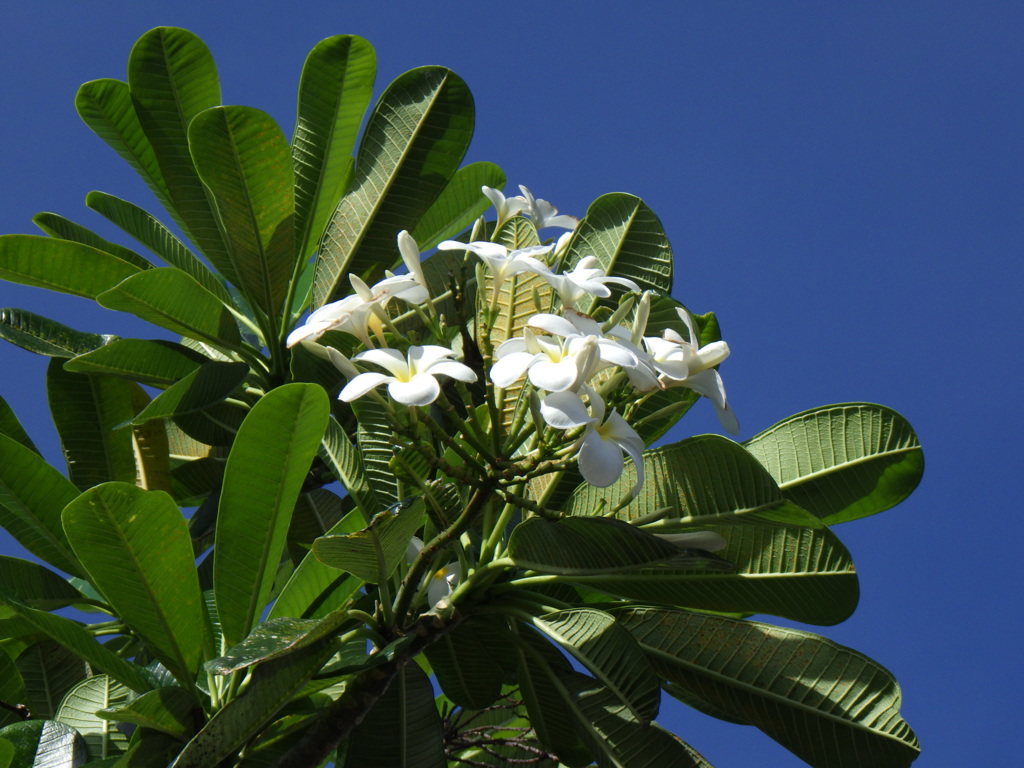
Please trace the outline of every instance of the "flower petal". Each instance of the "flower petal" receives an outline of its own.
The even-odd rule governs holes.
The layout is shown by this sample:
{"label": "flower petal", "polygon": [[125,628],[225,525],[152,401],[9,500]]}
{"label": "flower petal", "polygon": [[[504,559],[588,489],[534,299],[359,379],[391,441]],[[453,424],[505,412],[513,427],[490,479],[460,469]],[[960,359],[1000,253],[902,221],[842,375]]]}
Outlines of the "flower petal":
{"label": "flower petal", "polygon": [[375,372],[366,372],[360,374],[351,380],[341,391],[337,398],[345,402],[350,402],[361,397],[376,387],[386,382],[394,381],[393,377],[383,374]]}
{"label": "flower petal", "polygon": [[398,402],[407,405],[423,406],[432,403],[440,393],[440,387],[436,379],[430,373],[421,373],[414,376],[408,381],[392,380],[388,386],[388,391],[392,398]]}
{"label": "flower petal", "polygon": [[394,376],[399,378],[408,379],[410,374],[408,365],[404,356],[397,350],[389,348],[365,350],[357,355],[352,359],[373,363],[386,369]]}
{"label": "flower petal", "polygon": [[455,361],[445,360],[432,365],[429,370],[429,375],[442,375],[465,382],[474,382],[478,379],[476,372],[468,366],[462,363]]}
{"label": "flower petal", "polygon": [[618,480],[623,470],[624,465],[622,450],[614,442],[603,440],[596,429],[588,430],[579,453],[578,460],[579,469],[584,479],[591,485],[598,487],[608,487]]}
{"label": "flower petal", "polygon": [[557,429],[567,429],[587,424],[594,421],[585,405],[577,394],[570,392],[565,391],[550,393],[541,400],[540,408],[542,417],[547,424]]}
{"label": "flower petal", "polygon": [[512,352],[504,355],[494,363],[490,371],[490,377],[495,386],[506,389],[523,376],[537,357],[537,355],[526,352]]}

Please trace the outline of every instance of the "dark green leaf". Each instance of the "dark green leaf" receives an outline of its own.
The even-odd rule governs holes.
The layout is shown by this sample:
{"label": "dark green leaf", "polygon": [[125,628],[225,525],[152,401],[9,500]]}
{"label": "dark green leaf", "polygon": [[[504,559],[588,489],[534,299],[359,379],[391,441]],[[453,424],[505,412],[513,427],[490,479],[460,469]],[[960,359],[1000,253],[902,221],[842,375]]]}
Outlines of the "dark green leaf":
{"label": "dark green leaf", "polygon": [[[500,697],[504,675],[502,667],[491,655],[488,640],[484,637],[494,631],[492,626],[472,618],[467,620],[426,648],[425,653],[441,689],[452,702],[465,708],[482,709],[491,705]],[[510,652],[514,649],[508,646]]]}
{"label": "dark green leaf", "polygon": [[0,236],[0,277],[11,282],[38,287],[92,299],[127,278],[141,271],[139,267],[88,245],[41,236],[11,234]]}
{"label": "dark green leaf", "polygon": [[250,370],[248,364],[210,361],[180,380],[155,398],[135,418],[132,423],[137,425],[153,419],[165,419],[198,412],[221,402],[242,384]]}
{"label": "dark green leaf", "polygon": [[[815,518],[784,498],[774,480],[757,460],[740,445],[718,435],[702,435],[644,452],[645,483],[635,499],[617,512],[617,517],[646,525],[652,530],[662,532],[711,523],[748,518],[817,527],[821,525]],[[635,470],[630,462],[617,482],[606,488],[582,484],[569,500],[566,512],[573,515],[606,514],[615,508],[621,499],[627,499],[636,481]]]}
{"label": "dark green leaf", "polygon": [[830,525],[848,521],[880,512],[902,502],[919,483],[924,464],[920,443],[908,422],[896,412],[883,406],[865,403],[848,403],[813,409],[790,417],[748,440],[744,445],[768,470],[777,481],[783,494]]}
{"label": "dark green leaf", "polygon": [[163,340],[118,339],[97,349],[75,357],[64,364],[65,371],[93,374],[104,374],[126,378],[144,384],[156,387],[168,387],[193,372],[209,359],[182,345]]}
{"label": "dark green leaf", "polygon": [[[19,670],[9,652],[8,643],[4,643],[4,647],[0,648],[0,700],[14,707],[21,705],[29,709],[31,715],[26,686]],[[21,715],[17,712],[6,709],[0,709],[0,727],[21,720]],[[6,629],[5,623],[0,625],[0,630]]]}
{"label": "dark green leaf", "polygon": [[506,183],[505,173],[496,165],[489,162],[475,162],[459,169],[427,211],[423,215],[411,233],[422,251],[426,251],[442,241],[453,237],[467,228],[490,207],[491,203],[481,190],[484,185],[500,190]]}
{"label": "dark green leaf", "polygon": [[50,720],[38,719],[9,725],[0,730],[0,738],[14,745],[14,753],[11,765],[17,768],[79,768],[88,762],[88,755],[85,742],[76,731],[64,724]]}
{"label": "dark green leaf", "polygon": [[260,309],[273,321],[283,313],[283,303],[296,263],[294,232],[294,177],[288,144],[276,123],[265,113],[251,107],[229,106],[208,109],[195,116],[188,128],[189,146],[196,169],[215,199],[223,229],[228,258],[217,265],[228,281],[240,290],[251,305]]}
{"label": "dark green leaf", "polygon": [[[640,198],[624,193],[610,193],[601,196],[591,204],[584,219],[580,222],[573,235],[565,261],[565,267],[573,266],[581,259],[590,255],[596,256],[607,274],[628,278],[637,283],[641,290],[650,290],[668,293],[672,288],[672,252],[660,220]],[[592,298],[580,305],[581,312],[597,304],[597,299]],[[602,301],[614,306],[617,301],[614,297]],[[622,289],[612,286],[613,293]]]}
{"label": "dark green leaf", "polygon": [[265,725],[323,665],[334,652],[328,640],[325,639],[292,653],[257,666],[242,693],[222,708],[183,749],[170,768],[209,768],[233,753]]}
{"label": "dark green leaf", "polygon": [[30,552],[70,575],[84,576],[81,566],[72,551],[60,522],[61,510],[79,494],[73,484],[35,452],[5,435],[0,435],[0,525]]}
{"label": "dark green leaf", "polygon": [[63,521],[76,553],[119,616],[145,641],[149,650],[186,687],[191,686],[201,661],[205,623],[199,586],[187,524],[171,498],[161,491],[148,491],[123,483],[107,483],[85,492],[64,510]]}
{"label": "dark green leaf", "polygon": [[55,213],[43,212],[33,217],[33,222],[48,235],[59,239],[72,241],[84,244],[105,252],[144,270],[153,267],[151,263],[138,254],[123,246],[113,243],[102,238],[90,230]]}
{"label": "dark green leaf", "polygon": [[[13,557],[0,555],[0,582],[8,593],[27,605],[46,611],[64,607],[83,600],[83,595],[56,573],[37,563]],[[5,618],[14,615],[12,611],[0,605],[0,617]]]}
{"label": "dark green leaf", "polygon": [[132,700],[97,711],[96,715],[104,720],[129,723],[163,732],[183,741],[187,740],[195,731],[197,719],[200,715],[194,698],[185,690],[176,686],[165,686],[149,692]]}
{"label": "dark green leaf", "polygon": [[26,310],[14,308],[0,309],[0,337],[28,351],[38,354],[55,357],[68,358],[100,348],[115,337],[78,331],[62,324]]}
{"label": "dark green leaf", "polygon": [[133,47],[128,61],[128,82],[138,122],[152,147],[164,187],[171,204],[168,208],[215,266],[220,267],[225,251],[214,205],[196,171],[189,150],[187,131],[194,116],[220,103],[220,90],[216,67],[209,50],[199,38],[187,30],[170,27],[158,27],[144,34]]}
{"label": "dark green leaf", "polygon": [[138,475],[132,429],[123,427],[135,416],[135,390],[139,385],[114,377],[88,375],[64,370],[62,359],[52,359],[48,367],[46,381],[48,401],[68,468],[68,477],[81,491],[107,481],[135,482]]}
{"label": "dark green leaf", "polygon": [[809,764],[821,768],[904,768],[916,758],[920,750],[914,733],[899,714],[900,690],[890,673],[875,662],[857,652],[810,633],[752,622],[664,609],[640,608],[617,611],[616,618],[635,636],[660,674],[716,706],[751,722]]}
{"label": "dark green leaf", "polygon": [[444,768],[447,764],[444,753],[442,723],[434,701],[433,689],[425,673],[415,664],[409,664],[400,671],[387,690],[352,733],[345,764],[349,768]]}
{"label": "dark green leaf", "polygon": [[636,719],[645,724],[650,722],[657,714],[660,702],[660,690],[658,681],[639,647],[627,631],[618,626],[610,614],[590,608],[575,608],[533,618],[533,625],[567,651],[597,678],[606,685],[618,700],[625,704]]}
{"label": "dark green leaf", "polygon": [[221,300],[201,286],[188,274],[174,267],[164,267],[146,270],[125,281],[98,297],[96,301],[106,308],[131,313],[149,322],[181,335],[228,349],[238,349],[240,342],[240,334],[234,317]]}
{"label": "dark green leaf", "polygon": [[30,711],[34,719],[50,719],[55,715],[64,696],[76,685],[90,674],[88,665],[72,651],[51,640],[42,640],[26,648],[18,657],[15,663],[20,677],[24,682],[24,703]]}
{"label": "dark green leaf", "polygon": [[382,578],[388,578],[405,558],[407,547],[412,537],[423,523],[424,510],[418,498],[399,502],[375,516],[367,527],[357,533],[324,536],[314,542],[313,552],[320,561],[331,567],[351,573],[363,581],[379,584]]}
{"label": "dark green leaf", "polygon": [[247,635],[259,618],[268,600],[284,547],[292,511],[327,424],[330,406],[325,392],[315,385],[294,383],[276,388],[260,399],[243,421],[228,457],[220,500],[215,543],[214,582],[218,609],[227,646],[234,645]]}
{"label": "dark green leaf", "polygon": [[300,79],[297,118],[292,140],[292,156],[295,173],[295,222],[297,253],[302,260],[308,257],[320,238],[332,213],[351,178],[353,163],[351,154],[362,119],[370,100],[376,69],[375,53],[369,43],[354,35],[338,35],[326,39],[317,44],[307,56]]}
{"label": "dark green leaf", "polygon": [[705,552],[682,550],[670,543],[621,521],[607,518],[564,518],[553,522],[536,516],[515,527],[509,542],[509,555],[520,567],[547,573],[580,577],[592,575],[614,574],[660,564],[669,564],[677,568],[703,568],[729,569],[728,564]]}
{"label": "dark green leaf", "polygon": [[398,261],[399,256],[395,238],[400,230],[412,230],[455,172],[465,153],[472,134],[474,115],[472,98],[463,80],[449,70],[439,67],[422,67],[401,75],[384,92],[370,116],[358,151],[352,188],[340,202],[326,230],[314,278],[313,307],[323,306],[347,289],[346,273],[357,274],[371,284],[382,276],[383,270]]}
{"label": "dark green leaf", "polygon": [[212,272],[207,265],[197,258],[188,247],[160,222],[150,214],[134,204],[103,192],[93,191],[86,196],[86,205],[112,222],[163,259],[168,265],[184,271],[226,304],[230,300],[221,279]]}
{"label": "dark green leaf", "polygon": [[22,426],[10,405],[0,396],[0,433],[9,437],[15,440],[26,447],[38,453],[38,450]]}

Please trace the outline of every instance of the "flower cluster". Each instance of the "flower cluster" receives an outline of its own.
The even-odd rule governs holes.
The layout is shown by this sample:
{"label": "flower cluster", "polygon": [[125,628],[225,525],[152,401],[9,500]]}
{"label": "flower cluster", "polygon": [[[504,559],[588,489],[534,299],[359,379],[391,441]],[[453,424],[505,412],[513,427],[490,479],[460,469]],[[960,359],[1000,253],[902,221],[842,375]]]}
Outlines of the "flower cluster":
{"label": "flower cluster", "polygon": [[[491,309],[499,306],[501,287],[514,276],[528,274],[547,282],[558,297],[558,313],[542,312],[530,317],[521,335],[502,341],[491,353],[490,382],[499,391],[517,387],[525,377],[534,394],[537,435],[547,428],[565,433],[563,453],[575,457],[582,477],[593,486],[608,487],[621,476],[625,454],[635,465],[637,477],[633,490],[634,497],[642,486],[644,440],[628,422],[628,413],[606,405],[609,397],[628,409],[650,392],[684,386],[711,400],[725,429],[734,434],[739,430],[716,367],[730,354],[726,342],[716,341],[701,347],[693,319],[682,306],[676,310],[687,335],[669,327],[657,336],[646,336],[651,296],[628,278],[608,275],[595,255],[582,256],[568,270],[557,271],[550,265],[562,260],[577,222],[521,186],[522,196],[506,198],[498,189],[482,188],[497,210],[496,233],[510,217],[529,216],[536,228],[559,227],[569,230],[554,243],[509,251],[503,244],[487,241],[460,242],[449,240],[438,244],[438,250],[459,250],[474,254],[491,277]],[[430,301],[416,241],[404,230],[398,236],[398,248],[409,272],[399,275],[390,274],[371,288],[356,276],[350,277],[354,294],[315,310],[304,325],[289,334],[287,345],[314,341],[329,329],[341,330],[357,338],[366,348],[349,359],[333,348],[327,354],[349,380],[338,395],[341,400],[351,402],[386,384],[391,399],[404,406],[428,406],[441,395],[439,376],[470,384],[478,380],[477,372],[462,362],[452,348],[435,344],[407,343],[405,353],[387,346],[388,304],[395,298],[416,309]],[[613,320],[603,324],[576,309],[587,297],[611,298],[614,285],[633,295],[623,307],[635,310],[629,328],[620,322],[627,312],[617,312]]]}

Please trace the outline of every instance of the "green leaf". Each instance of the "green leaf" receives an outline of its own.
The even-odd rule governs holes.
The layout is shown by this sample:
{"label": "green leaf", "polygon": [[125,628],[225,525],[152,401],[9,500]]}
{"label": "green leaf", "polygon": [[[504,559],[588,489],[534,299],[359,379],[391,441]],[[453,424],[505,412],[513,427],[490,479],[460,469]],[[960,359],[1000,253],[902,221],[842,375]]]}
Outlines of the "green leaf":
{"label": "green leaf", "polygon": [[209,50],[199,38],[187,30],[170,27],[158,27],[144,34],[133,47],[128,61],[128,82],[138,122],[150,143],[170,202],[169,211],[177,217],[187,235],[199,246],[218,269],[224,260],[225,246],[222,240],[215,207],[195,168],[189,149],[187,134],[189,124],[199,113],[220,104],[220,88],[215,64]]}
{"label": "green leaf", "polygon": [[329,566],[353,574],[362,581],[378,584],[390,576],[405,559],[407,547],[412,537],[423,523],[424,511],[418,497],[396,503],[373,518],[367,527],[355,533],[323,536],[314,542],[313,552],[320,561]]}
{"label": "green leaf", "polygon": [[394,434],[387,414],[382,406],[370,399],[364,399],[351,403],[358,422],[357,435],[357,447],[362,459],[363,469],[372,494],[362,494],[366,504],[376,501],[381,507],[364,509],[364,513],[373,516],[384,506],[399,502],[398,481],[391,467],[391,460],[394,455]]}
{"label": "green leaf", "polygon": [[104,674],[86,679],[71,689],[62,702],[54,719],[74,729],[83,737],[91,760],[103,759],[125,752],[129,739],[109,721],[98,716],[97,712],[102,709],[118,705],[129,698],[131,691]]}
{"label": "green leaf", "polygon": [[586,587],[605,594],[645,602],[726,613],[765,613],[812,624],[827,625],[838,623],[851,616],[859,598],[857,575],[848,552],[831,530],[742,525],[707,526],[725,537],[728,546],[718,554],[736,567],[731,573],[686,570],[663,566],[615,574],[580,577],[577,581]]}
{"label": "green leaf", "polygon": [[[59,575],[45,567],[34,562],[0,554],[0,582],[6,591],[27,605],[46,611],[64,607],[83,600],[83,595]],[[0,606],[0,617],[7,618],[14,613]]]}
{"label": "green leaf", "polygon": [[52,719],[66,693],[90,674],[88,665],[72,651],[49,639],[31,644],[19,655],[15,663],[20,677],[24,684],[24,697],[22,701],[29,709],[34,719]]}
{"label": "green leaf", "polygon": [[323,40],[311,50],[304,64],[299,86],[297,117],[291,149],[295,175],[295,223],[297,254],[304,261],[319,240],[331,215],[351,178],[353,163],[351,155],[361,121],[369,103],[375,78],[376,62],[373,47],[362,38],[351,35],[338,35]]}
{"label": "green leaf", "polygon": [[15,748],[13,743],[5,739],[0,739],[0,768],[10,768],[15,755]]}
{"label": "green leaf", "polygon": [[221,300],[197,283],[194,278],[173,266],[147,270],[126,280],[97,298],[98,303],[105,308],[131,313],[144,320],[181,335],[228,349],[237,349],[240,344],[240,334],[234,317]]}
{"label": "green leaf", "polygon": [[[627,278],[637,283],[641,290],[650,290],[668,293],[672,288],[672,252],[660,220],[640,198],[624,193],[609,193],[597,198],[590,206],[584,218],[577,227],[569,244],[564,266],[570,267],[586,256],[594,254],[607,274]],[[579,307],[580,311],[588,312],[599,301],[594,297],[587,297]],[[613,297],[600,302],[614,307],[617,302],[614,292],[623,290],[612,285]]]}
{"label": "green leaf", "polygon": [[259,665],[255,668],[243,691],[216,713],[202,729],[184,748],[170,768],[209,768],[233,753],[265,725],[323,665],[334,652],[328,640],[324,639],[298,651]]}
{"label": "green leaf", "polygon": [[12,234],[0,236],[0,278],[13,282],[92,299],[127,278],[141,271],[139,267],[88,245],[41,236]]}
{"label": "green leaf", "polygon": [[471,618],[457,626],[425,649],[425,654],[441,689],[452,702],[464,708],[483,709],[493,704],[501,695],[504,674],[502,668],[491,655],[485,636],[493,632],[493,626]]}
{"label": "green leaf", "polygon": [[283,550],[293,508],[326,427],[329,414],[329,403],[325,392],[317,385],[294,383],[276,388],[260,399],[243,421],[228,457],[220,499],[216,533],[214,569],[214,588],[226,645],[234,645],[247,635],[259,618],[268,600]]}
{"label": "green leaf", "polygon": [[639,722],[648,723],[657,715],[660,702],[660,689],[658,680],[637,645],[628,632],[619,627],[608,613],[590,608],[574,608],[534,618],[532,625],[567,651],[605,685],[632,713]]}
{"label": "green leaf", "polygon": [[[15,707],[20,705],[28,708],[31,714],[31,709],[28,705],[28,693],[20,672],[12,656],[8,654],[8,650],[6,646],[0,649],[0,700]],[[22,720],[19,713],[3,708],[0,712],[0,727],[12,722]]]}
{"label": "green leaf", "polygon": [[70,546],[60,522],[61,510],[79,494],[73,484],[35,452],[5,435],[0,435],[0,525],[30,552],[70,575],[83,576],[83,571]]}
{"label": "green leaf", "polygon": [[164,260],[168,265],[183,270],[227,305],[231,300],[221,280],[176,236],[152,215],[133,203],[99,191],[93,191],[86,196],[86,205],[119,227]]}
{"label": "green leaf", "polygon": [[545,573],[578,577],[614,574],[665,563],[678,568],[697,568],[708,567],[728,570],[730,565],[707,553],[683,550],[668,542],[621,521],[607,518],[565,518],[554,521],[535,516],[515,527],[509,542],[509,555],[519,567]]}
{"label": "green leaf", "polygon": [[434,701],[433,689],[425,673],[416,664],[408,664],[400,671],[382,696],[352,733],[345,763],[349,768],[444,768],[447,764],[444,752],[442,723]]}
{"label": "green leaf", "polygon": [[122,659],[95,638],[78,623],[54,614],[30,608],[11,596],[0,590],[0,604],[14,608],[19,618],[23,619],[38,632],[44,634],[55,641],[98,671],[105,673],[139,693],[150,690],[153,686],[136,665]]}
{"label": "green leaf", "polygon": [[135,414],[134,403],[136,385],[123,379],[70,372],[64,369],[62,360],[53,358],[48,366],[46,380],[48,401],[67,464],[69,478],[81,491],[107,481],[136,482],[137,474],[132,429],[119,428],[131,421]]}
{"label": "green leaf", "polygon": [[616,768],[659,768],[670,765],[674,768],[712,768],[696,751],[672,734],[653,724],[648,725],[636,721],[625,707],[621,705],[609,689],[582,675],[570,673],[562,676],[570,709],[576,718],[578,728],[586,741],[598,756],[598,763]]}
{"label": "green leaf", "polygon": [[90,230],[57,214],[48,212],[42,212],[33,217],[33,223],[47,234],[54,238],[82,243],[115,256],[144,270],[153,267],[151,263],[141,256],[128,248],[106,240]]}
{"label": "green leaf", "polygon": [[850,403],[822,407],[797,414],[756,435],[744,444],[747,450],[764,465],[778,483],[783,494],[830,525],[848,521],[880,512],[897,504],[907,497],[920,481],[924,464],[920,443],[908,422],[896,412],[883,406],[865,403]]}
{"label": "green leaf", "polygon": [[135,169],[167,210],[172,213],[179,225],[187,231],[187,227],[178,217],[151,144],[146,136],[134,107],[131,94],[127,83],[112,79],[100,79],[85,83],[79,88],[75,101],[77,113],[89,127]]}
{"label": "green leaf", "polygon": [[369,482],[363,463],[362,453],[351,440],[333,416],[329,420],[318,456],[323,459],[334,475],[364,514],[365,519],[369,520],[381,507]]}
{"label": "green leaf", "polygon": [[504,187],[506,179],[501,167],[489,162],[475,162],[458,169],[441,193],[423,215],[411,233],[422,251],[428,250],[442,241],[453,237],[472,225],[492,204],[480,189],[484,185],[497,189]]}
{"label": "green leaf", "polygon": [[76,731],[64,724],[50,720],[30,720],[0,728],[0,738],[14,745],[14,754],[10,764],[19,768],[78,768],[86,765],[88,758],[85,741]]}
{"label": "green leaf", "polygon": [[170,386],[199,368],[208,358],[182,345],[164,340],[118,339],[97,349],[75,357],[64,364],[64,371],[93,374],[103,374],[122,377],[147,385],[162,388]]}
{"label": "green leaf", "polygon": [[26,310],[11,308],[0,309],[0,337],[28,351],[38,354],[55,357],[68,358],[94,350],[117,337],[82,332]]}
{"label": "green leaf", "polygon": [[[617,512],[618,517],[660,532],[730,520],[749,519],[820,527],[820,522],[784,498],[774,480],[757,460],[740,445],[718,435],[700,435],[683,441],[643,452],[645,482],[636,498]],[[636,480],[635,468],[629,462],[619,480],[604,489],[586,484],[580,486],[568,501],[566,512],[572,515],[607,514],[623,500],[627,500]]]}
{"label": "green leaf", "polygon": [[517,645],[518,681],[521,695],[526,705],[530,725],[535,731],[541,744],[559,758],[560,762],[576,768],[591,764],[593,757],[577,732],[573,715],[565,700],[567,693],[558,675],[571,671],[568,660],[548,642],[543,640],[535,631],[516,629],[518,641]]}
{"label": "green leaf", "polygon": [[916,736],[899,714],[900,690],[890,673],[877,663],[855,651],[810,633],[758,623],[656,608],[630,608],[616,613],[616,618],[641,644],[659,673],[680,686],[693,690],[703,699],[750,722],[812,766],[823,768],[899,768],[910,765],[920,752]]}
{"label": "green leaf", "polygon": [[338,609],[321,619],[275,618],[258,625],[243,641],[229,650],[225,655],[207,662],[205,666],[208,672],[217,675],[227,675],[242,669],[291,653],[315,643],[327,636],[336,634],[347,623],[354,621],[346,611]]}
{"label": "green leaf", "polygon": [[294,177],[289,147],[280,129],[270,116],[252,107],[229,106],[207,109],[192,120],[188,130],[189,147],[199,176],[213,194],[223,229],[228,258],[220,263],[214,262],[227,279],[241,291],[251,305],[260,309],[273,321],[284,312],[283,302],[296,264],[294,222]]}
{"label": "green leaf", "polygon": [[[310,550],[292,573],[279,595],[268,615],[268,620],[284,617],[318,618],[339,607],[363,585],[363,581],[325,565]],[[352,510],[327,532],[332,535],[356,532],[365,526],[365,521],[359,510]]]}
{"label": "green leaf", "polygon": [[313,307],[323,306],[347,288],[346,273],[354,273],[372,285],[399,257],[395,239],[399,230],[412,230],[458,168],[471,139],[474,115],[472,98],[463,80],[446,68],[422,66],[399,77],[384,92],[370,116],[360,144],[351,191],[342,198],[325,232],[314,279]]}
{"label": "green leaf", "polygon": [[236,363],[211,361],[184,377],[155,398],[136,416],[132,423],[138,425],[153,419],[165,419],[199,412],[221,402],[239,387],[251,371],[246,363]]}
{"label": "green leaf", "polygon": [[148,649],[185,687],[191,687],[201,660],[205,622],[201,596],[187,524],[170,496],[160,491],[148,491],[123,483],[106,483],[85,492],[64,510],[63,521],[76,553],[95,583],[121,618],[146,644]]}
{"label": "green leaf", "polygon": [[21,444],[37,453],[38,450],[27,433],[22,426],[15,413],[6,400],[0,397],[0,434],[6,435]]}
{"label": "green leaf", "polygon": [[156,689],[136,698],[96,712],[97,717],[110,721],[129,723],[166,733],[184,742],[194,733],[198,714],[195,699],[183,689],[176,686],[168,686]]}

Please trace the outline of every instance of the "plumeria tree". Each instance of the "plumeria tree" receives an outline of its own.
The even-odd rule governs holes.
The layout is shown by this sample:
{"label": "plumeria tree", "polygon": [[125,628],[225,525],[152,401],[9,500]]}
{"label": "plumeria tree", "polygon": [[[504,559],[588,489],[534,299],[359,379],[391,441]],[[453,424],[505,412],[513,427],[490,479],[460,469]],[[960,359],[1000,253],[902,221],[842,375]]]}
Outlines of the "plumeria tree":
{"label": "plumeria tree", "polygon": [[304,62],[292,140],[261,110],[221,105],[216,68],[204,43],[184,29],[158,28],[143,35],[130,54],[127,79],[83,84],[75,103],[85,123],[137,170],[171,217],[167,225],[133,203],[99,191],[88,194],[86,205],[146,249],[134,251],[53,212],[34,218],[44,235],[0,236],[0,277],[89,299],[157,326],[149,340],[86,332],[22,309],[0,309],[0,336],[51,361],[45,381],[67,467],[49,465],[10,409],[0,401],[0,523],[32,557],[0,557],[0,766],[499,766],[708,766],[696,750],[655,722],[663,694],[714,717],[757,727],[812,766],[907,766],[918,754],[917,740],[899,714],[900,688],[880,664],[816,634],[749,619],[755,613],[826,626],[848,618],[859,598],[853,563],[831,526],[883,511],[907,497],[923,471],[920,447],[908,423],[887,407],[859,402],[815,408],[776,424],[742,444],[713,434],[652,447],[690,408],[705,398],[728,434],[739,430],[718,369],[730,353],[713,314],[695,314],[672,296],[672,249],[657,217],[639,198],[622,193],[599,196],[578,221],[529,191],[506,197],[502,172],[490,162],[461,165],[473,128],[473,101],[463,81],[448,69],[427,66],[405,73],[383,90],[355,147],[374,84],[374,51],[357,36],[329,37]]}

